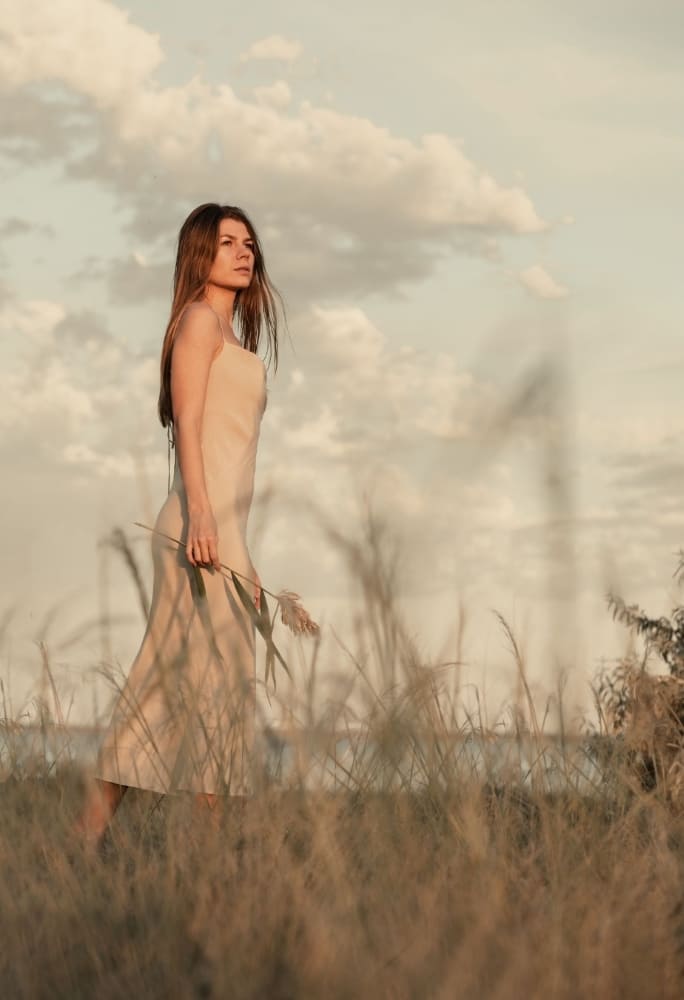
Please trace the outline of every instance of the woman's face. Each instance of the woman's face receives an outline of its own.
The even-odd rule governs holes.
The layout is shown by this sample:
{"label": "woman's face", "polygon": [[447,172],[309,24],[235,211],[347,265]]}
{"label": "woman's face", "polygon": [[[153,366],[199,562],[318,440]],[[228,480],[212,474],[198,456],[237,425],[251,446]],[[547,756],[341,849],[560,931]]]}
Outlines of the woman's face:
{"label": "woman's face", "polygon": [[239,220],[227,218],[220,221],[217,252],[208,277],[208,283],[239,291],[248,287],[252,279],[254,264],[254,243],[247,227]]}

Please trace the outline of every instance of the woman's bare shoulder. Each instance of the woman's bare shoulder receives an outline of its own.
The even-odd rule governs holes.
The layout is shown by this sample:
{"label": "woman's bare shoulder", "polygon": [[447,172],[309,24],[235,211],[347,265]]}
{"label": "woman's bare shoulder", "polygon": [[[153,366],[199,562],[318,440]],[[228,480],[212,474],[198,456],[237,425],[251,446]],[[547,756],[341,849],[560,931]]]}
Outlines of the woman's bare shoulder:
{"label": "woman's bare shoulder", "polygon": [[208,340],[214,349],[222,345],[223,338],[216,315],[209,305],[203,302],[192,302],[185,306],[180,317],[176,333],[176,341],[181,340],[197,346],[206,346]]}

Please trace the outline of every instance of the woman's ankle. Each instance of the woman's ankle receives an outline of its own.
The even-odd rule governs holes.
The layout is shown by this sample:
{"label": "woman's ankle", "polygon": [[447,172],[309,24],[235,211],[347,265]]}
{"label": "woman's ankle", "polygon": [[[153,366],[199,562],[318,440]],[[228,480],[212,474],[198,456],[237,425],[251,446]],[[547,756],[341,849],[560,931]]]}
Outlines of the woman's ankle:
{"label": "woman's ankle", "polygon": [[90,849],[97,849],[103,840],[108,824],[107,822],[94,824],[91,820],[80,815],[72,825],[71,830],[73,835],[83,844]]}
{"label": "woman's ankle", "polygon": [[72,828],[75,834],[83,839],[96,844],[101,841],[119,803],[120,799],[109,790],[95,784],[89,789],[80,814],[74,823]]}

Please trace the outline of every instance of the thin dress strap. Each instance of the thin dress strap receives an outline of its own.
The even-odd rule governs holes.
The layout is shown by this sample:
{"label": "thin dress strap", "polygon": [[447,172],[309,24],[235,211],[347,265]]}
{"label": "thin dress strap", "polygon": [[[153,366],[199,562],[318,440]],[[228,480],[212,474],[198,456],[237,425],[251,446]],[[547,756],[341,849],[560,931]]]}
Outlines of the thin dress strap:
{"label": "thin dress strap", "polygon": [[168,474],[168,480],[167,493],[171,491],[171,449],[175,447],[174,435],[172,434],[171,427],[171,422],[167,426],[167,452]]}

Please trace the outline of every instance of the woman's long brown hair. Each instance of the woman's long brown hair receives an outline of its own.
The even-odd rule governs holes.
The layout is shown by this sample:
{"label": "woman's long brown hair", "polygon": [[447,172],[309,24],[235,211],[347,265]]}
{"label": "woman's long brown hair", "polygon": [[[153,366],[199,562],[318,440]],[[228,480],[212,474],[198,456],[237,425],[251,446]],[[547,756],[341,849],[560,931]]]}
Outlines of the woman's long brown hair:
{"label": "woman's long brown hair", "polygon": [[264,326],[268,340],[268,358],[273,354],[275,371],[278,363],[278,330],[275,297],[282,303],[282,298],[271,282],[266,271],[262,249],[255,228],[244,211],[238,207],[208,203],[196,207],[186,219],[179,232],[173,287],[172,307],[162,346],[160,368],[160,391],[158,405],[159,418],[163,427],[172,428],[173,414],[170,384],[172,351],[177,328],[183,311],[188,304],[202,299],[210,270],[218,249],[220,221],[229,218],[242,222],[249,232],[254,244],[254,265],[252,279],[248,287],[236,293],[233,316],[239,322],[242,346],[256,354]]}

